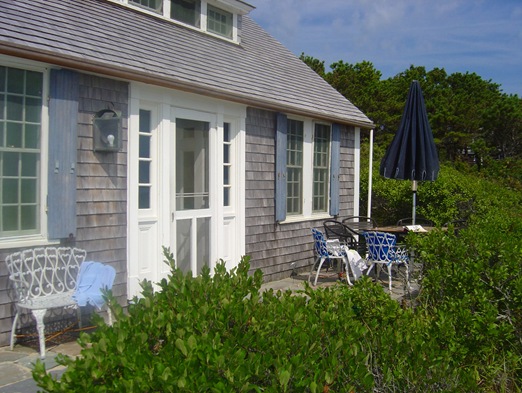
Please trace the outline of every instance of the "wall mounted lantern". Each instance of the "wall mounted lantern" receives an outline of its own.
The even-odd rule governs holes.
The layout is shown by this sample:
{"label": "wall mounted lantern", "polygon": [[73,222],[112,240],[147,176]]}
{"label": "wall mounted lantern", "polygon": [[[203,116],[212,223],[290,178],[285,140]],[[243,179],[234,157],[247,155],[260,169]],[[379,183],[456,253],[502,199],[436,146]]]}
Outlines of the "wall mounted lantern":
{"label": "wall mounted lantern", "polygon": [[94,145],[93,147],[95,152],[118,152],[121,148],[121,140],[122,128],[121,113],[111,109],[105,109],[97,112],[93,118],[93,131]]}

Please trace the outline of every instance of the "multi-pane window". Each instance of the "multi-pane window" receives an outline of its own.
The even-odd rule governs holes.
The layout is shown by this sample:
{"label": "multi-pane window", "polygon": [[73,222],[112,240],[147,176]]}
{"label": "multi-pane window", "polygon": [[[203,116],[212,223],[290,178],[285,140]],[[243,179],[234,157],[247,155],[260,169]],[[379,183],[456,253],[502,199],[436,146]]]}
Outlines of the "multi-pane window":
{"label": "multi-pane window", "polygon": [[162,10],[163,0],[129,0],[129,3],[138,5],[144,8],[160,13],[162,13]]}
{"label": "multi-pane window", "polygon": [[302,201],[303,197],[302,193],[303,189],[303,149],[304,133],[303,122],[289,119],[288,121],[287,138],[287,214],[302,214]]}
{"label": "multi-pane window", "polygon": [[223,206],[231,206],[231,186],[232,188],[231,179],[231,164],[231,147],[232,145],[231,140],[231,136],[230,123],[224,123],[223,149]]}
{"label": "multi-pane window", "polygon": [[[225,38],[232,40],[238,39],[234,26],[240,23],[240,16],[224,4],[225,9],[207,3],[209,1],[197,0],[119,0],[125,3],[136,6],[144,10],[153,12],[164,18],[167,18]],[[245,11],[251,7],[244,2]]]}
{"label": "multi-pane window", "polygon": [[40,173],[40,141],[42,120],[42,103],[43,73],[0,66],[0,233],[2,237],[7,236],[35,234],[39,232],[40,228],[39,216],[41,207],[39,192],[41,184]]}
{"label": "multi-pane window", "polygon": [[315,128],[313,144],[314,149],[313,158],[313,197],[312,201],[313,207],[313,212],[326,212],[328,205],[329,174],[330,150],[330,126],[322,124],[315,124]]}
{"label": "multi-pane window", "polygon": [[191,26],[200,27],[201,1],[199,0],[171,0],[171,18],[178,21],[191,25]]}
{"label": "multi-pane window", "polygon": [[216,34],[223,36],[227,38],[232,38],[233,14],[213,6],[209,5],[207,7],[207,30]]}
{"label": "multi-pane window", "polygon": [[138,205],[139,209],[151,209],[151,191],[152,187],[151,172],[152,159],[151,152],[152,127],[151,122],[151,111],[141,109],[139,112],[139,146],[138,191]]}

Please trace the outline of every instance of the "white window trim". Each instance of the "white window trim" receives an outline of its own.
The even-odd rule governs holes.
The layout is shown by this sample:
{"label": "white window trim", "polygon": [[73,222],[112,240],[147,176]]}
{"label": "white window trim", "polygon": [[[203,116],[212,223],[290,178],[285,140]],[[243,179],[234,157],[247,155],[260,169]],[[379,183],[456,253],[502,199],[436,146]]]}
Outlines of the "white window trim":
{"label": "white window trim", "polygon": [[[180,25],[221,39],[233,43],[239,44],[239,38],[240,36],[238,28],[238,11],[232,7],[220,2],[214,1],[201,0],[200,28],[171,18],[170,15],[171,5],[170,0],[163,0],[162,13],[158,13],[146,8],[133,3],[129,0],[107,0],[109,1],[120,4],[146,14],[163,19],[172,23]],[[207,6],[208,4],[232,13],[233,16],[232,39],[219,34],[217,34],[207,30]]]}
{"label": "white window trim", "polygon": [[[159,121],[159,110],[158,106],[148,102],[141,102],[138,111],[138,125],[139,123],[139,111],[142,110],[150,111],[151,115],[150,157],[150,190],[150,207],[147,209],[141,209],[137,207],[139,219],[156,218],[158,213],[158,193],[159,188],[157,176],[157,168],[159,157],[159,135],[162,125]],[[139,179],[139,163],[140,159],[139,154],[139,136],[141,135],[138,126],[137,135],[138,144],[137,145],[138,153],[137,151],[138,162],[136,168],[136,173],[132,175]],[[155,128],[154,125],[158,125]]]}
{"label": "white window trim", "polygon": [[[326,189],[326,194],[324,197],[326,201],[325,210],[324,212],[316,212],[312,214],[318,215],[322,215],[330,210],[330,192],[331,186],[330,177],[332,169],[331,170],[332,140],[332,124],[322,122],[315,121],[313,124],[313,133],[315,133],[316,126],[321,125],[329,128],[329,134],[328,138],[329,142],[328,147],[328,156],[327,163],[328,175],[326,179],[327,184]],[[313,210],[313,194],[314,168],[313,164],[315,148],[315,142],[312,142],[312,168],[311,179],[312,183],[310,193],[311,191],[311,205]],[[315,140],[315,134],[313,134],[312,139]]]}
{"label": "white window trim", "polygon": [[3,66],[35,71],[43,73],[42,106],[41,134],[40,139],[40,155],[41,153],[40,165],[40,233],[32,235],[24,235],[4,237],[0,237],[0,249],[29,247],[56,244],[56,241],[50,241],[47,236],[48,232],[47,207],[48,171],[48,135],[49,123],[48,104],[50,77],[50,70],[47,65],[36,62],[0,55],[0,64]]}
{"label": "white window trim", "polygon": [[[302,214],[286,214],[286,219],[280,224],[313,220],[326,219],[331,218],[329,211],[329,199],[327,194],[327,199],[328,203],[324,212],[313,212],[313,167],[314,139],[315,124],[322,124],[330,126],[330,147],[332,142],[332,124],[313,120],[289,116],[288,120],[294,120],[303,122],[303,176]],[[329,152],[329,164],[331,161],[331,146]],[[329,181],[328,189],[329,191],[331,186]],[[328,168],[331,170],[331,163]]]}

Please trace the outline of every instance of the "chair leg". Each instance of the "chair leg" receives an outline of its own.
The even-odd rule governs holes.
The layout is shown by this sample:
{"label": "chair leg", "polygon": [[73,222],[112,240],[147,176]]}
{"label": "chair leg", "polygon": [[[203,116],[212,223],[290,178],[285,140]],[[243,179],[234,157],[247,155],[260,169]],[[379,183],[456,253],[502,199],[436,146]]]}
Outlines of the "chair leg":
{"label": "chair leg", "polygon": [[76,311],[79,327],[81,330],[83,327],[83,325],[81,315],[81,310],[80,306],[77,306]]}
{"label": "chair leg", "polygon": [[319,257],[317,257],[314,261],[312,265],[310,273],[308,277],[308,282],[311,283],[311,277],[313,276],[314,268],[317,264],[319,260]]}
{"label": "chair leg", "polygon": [[389,291],[391,294],[392,290],[392,265],[391,263],[387,265],[389,280]]}
{"label": "chair leg", "polygon": [[314,283],[313,285],[316,286],[317,284],[318,277],[320,272],[320,270],[326,259],[326,257],[322,257],[319,264],[315,278]]}
{"label": "chair leg", "polygon": [[406,283],[409,290],[411,290],[411,285],[409,279],[409,267],[407,263],[405,263],[406,273]]}
{"label": "chair leg", "polygon": [[45,357],[46,350],[45,345],[45,337],[44,330],[45,332],[44,317],[45,315],[47,310],[45,309],[43,310],[32,310],[33,316],[35,317],[37,330],[39,338],[40,354],[41,359],[44,359]]}
{"label": "chair leg", "polygon": [[16,339],[15,337],[15,333],[19,316],[19,312],[18,307],[17,307],[15,316],[13,321],[10,339],[10,350],[12,351],[14,348],[14,344]]}
{"label": "chair leg", "polygon": [[343,259],[346,273],[345,271],[346,280],[348,285],[353,286],[352,282],[350,281],[349,274],[350,270],[355,280],[355,275],[347,257],[344,257]]}
{"label": "chair leg", "polygon": [[107,303],[107,308],[108,324],[110,326],[112,326],[113,322],[112,317],[112,312],[109,305]]}

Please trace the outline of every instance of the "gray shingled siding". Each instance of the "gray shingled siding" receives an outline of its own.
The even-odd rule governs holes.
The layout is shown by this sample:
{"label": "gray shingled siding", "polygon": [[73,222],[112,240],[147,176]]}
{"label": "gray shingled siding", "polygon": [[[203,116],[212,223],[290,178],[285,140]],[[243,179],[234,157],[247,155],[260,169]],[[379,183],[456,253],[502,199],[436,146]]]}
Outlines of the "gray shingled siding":
{"label": "gray shingled siding", "polygon": [[[77,210],[77,245],[87,250],[88,254],[87,259],[110,264],[115,268],[117,273],[112,293],[125,303],[126,292],[127,263],[126,258],[127,232],[127,130],[129,83],[90,75],[81,74],[80,81],[79,122],[78,133]],[[117,153],[93,152],[92,119],[95,112],[109,108],[122,112],[122,151]]]}
{"label": "gray shingled siding", "polygon": [[[274,200],[275,190],[274,183],[275,161],[275,113],[260,109],[248,108],[246,126],[246,246],[246,254],[250,256],[251,270],[262,269],[265,281],[271,281],[290,276],[292,270],[289,263],[296,262],[296,269],[307,270],[313,261],[313,243],[310,228],[322,226],[322,220],[277,225],[274,218]],[[341,216],[348,216],[353,210],[353,151],[354,137],[353,130],[343,127],[341,132],[340,207]]]}
{"label": "gray shingled siding", "polygon": [[5,257],[8,253],[7,250],[2,250],[2,254],[0,256],[2,263],[0,263],[0,346],[4,346],[9,344],[9,336],[14,316],[13,311],[13,304],[11,303],[8,291],[9,287],[8,274],[7,268],[5,262]]}
{"label": "gray shingled siding", "polygon": [[[88,250],[87,259],[110,264],[116,269],[117,273],[113,289],[114,294],[123,305],[126,301],[126,240],[127,172],[126,168],[127,158],[127,133],[128,83],[90,75],[80,75],[80,96],[78,120],[77,193],[77,241],[65,243]],[[123,123],[123,147],[120,153],[93,153],[92,122],[92,115],[99,110],[109,107],[122,111]],[[8,345],[12,322],[14,317],[14,307],[7,291],[9,287],[5,262],[5,256],[18,249],[11,249],[0,252],[0,326],[0,346]],[[35,323],[31,317],[25,317],[23,323]],[[53,314],[59,315],[58,311]]]}
{"label": "gray shingled siding", "polygon": [[340,155],[340,186],[339,184],[340,196],[339,217],[344,218],[353,214],[354,204],[353,200],[354,196],[354,178],[355,174],[354,165],[354,128],[343,126],[341,128]]}

